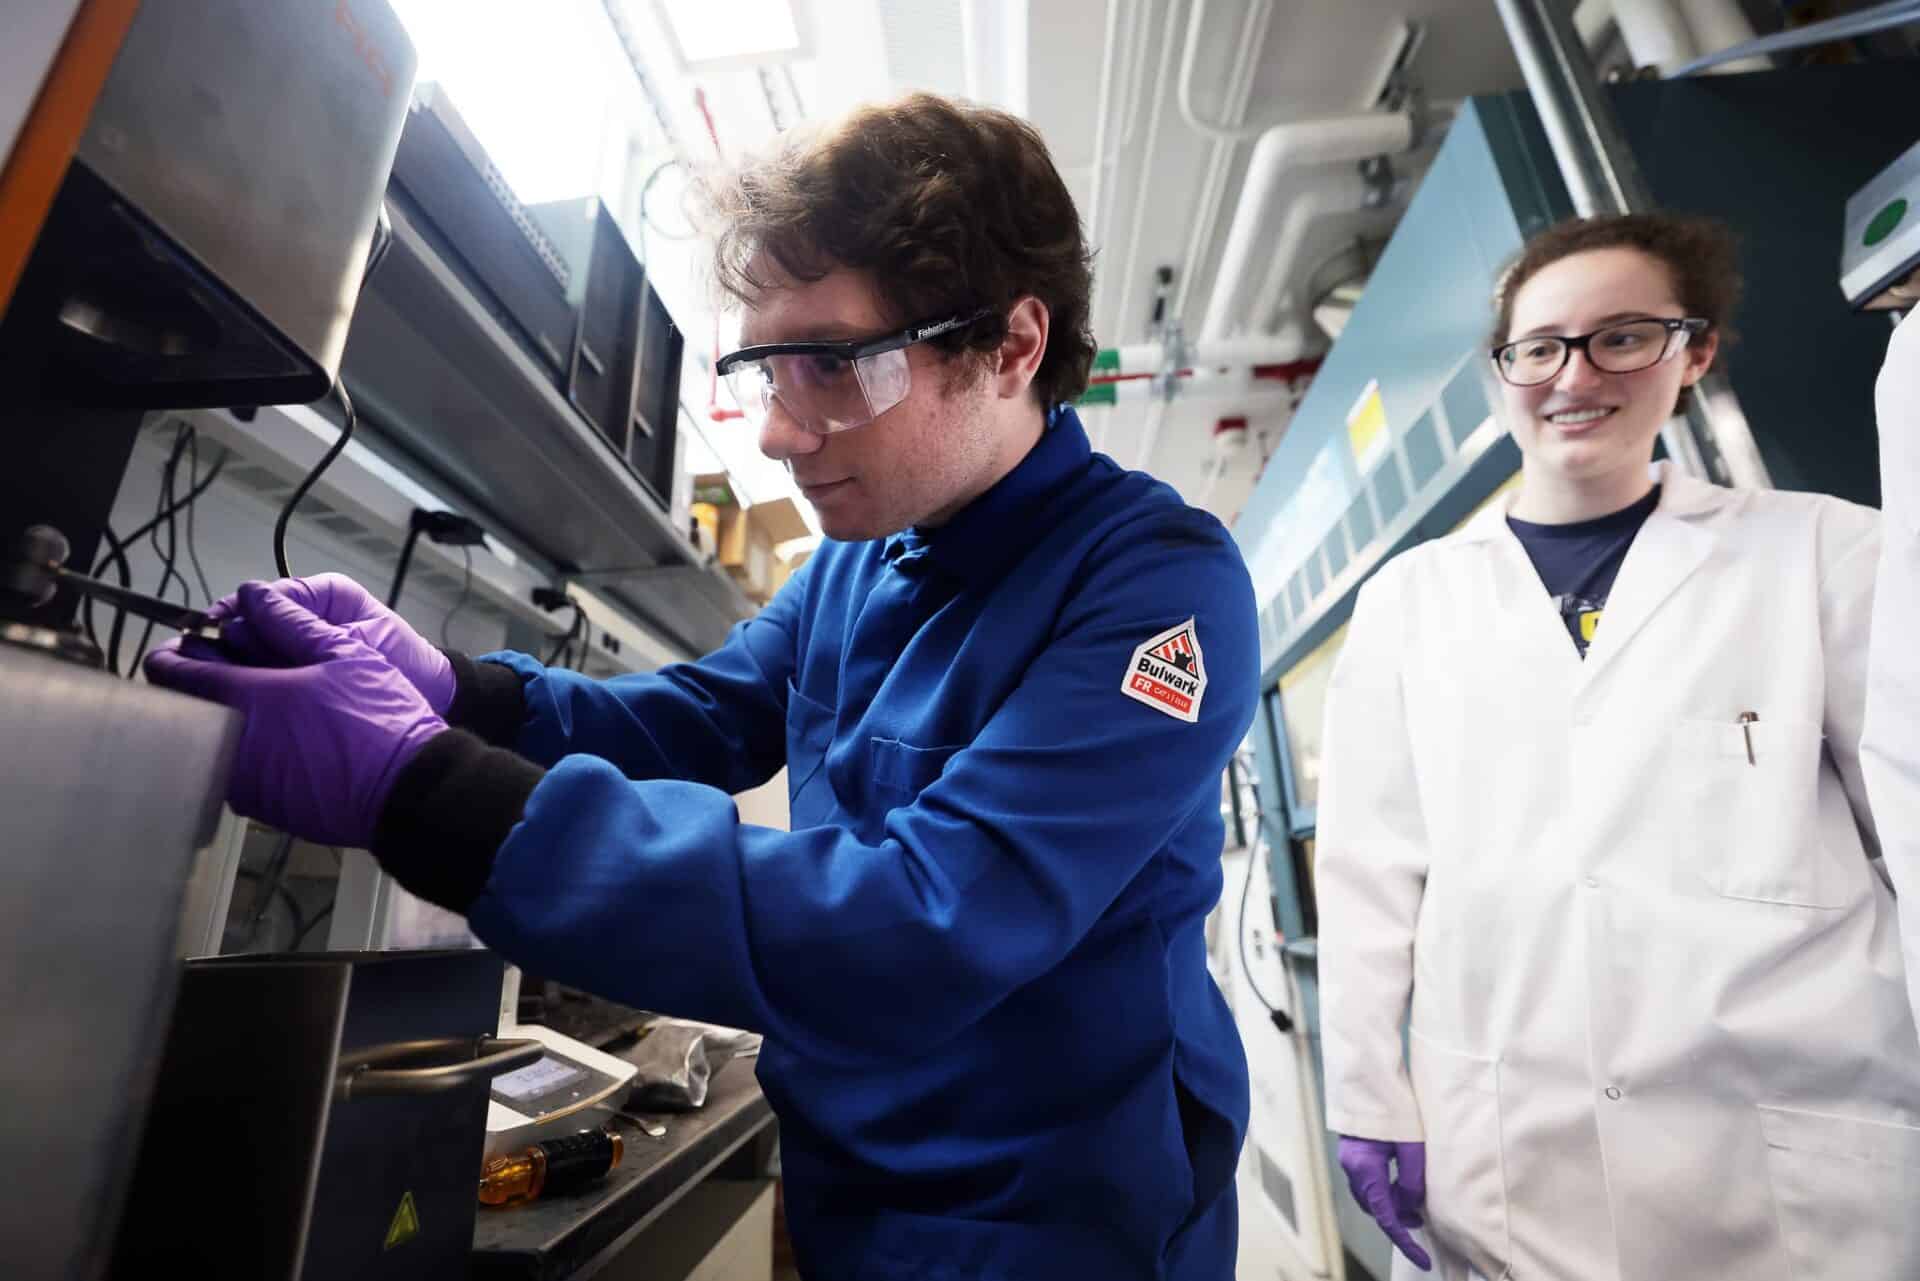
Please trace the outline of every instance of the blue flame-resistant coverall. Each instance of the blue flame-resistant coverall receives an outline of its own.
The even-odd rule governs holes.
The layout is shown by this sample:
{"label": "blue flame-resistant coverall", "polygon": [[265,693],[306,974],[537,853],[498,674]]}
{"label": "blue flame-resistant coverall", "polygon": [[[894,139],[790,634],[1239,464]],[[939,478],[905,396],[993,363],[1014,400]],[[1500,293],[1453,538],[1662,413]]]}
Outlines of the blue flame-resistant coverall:
{"label": "blue flame-resistant coverall", "polygon": [[[1155,481],[1093,454],[1076,414],[1061,407],[1022,464],[945,526],[866,543],[826,543],[768,606],[702,661],[599,682],[512,653],[462,660],[453,722],[402,779],[376,851],[403,882],[464,910],[481,939],[529,970],[642,1007],[764,1032],[758,1075],[780,1121],[790,1233],[807,1278],[1229,1281],[1237,1231],[1233,1178],[1250,1105],[1244,1056],[1229,1012],[1206,967],[1202,921],[1221,891],[1221,775],[1256,705],[1258,642],[1249,575],[1223,526]],[[785,767],[791,794],[791,833],[742,824],[731,799]],[[475,832],[466,891],[448,887],[463,825]]]}

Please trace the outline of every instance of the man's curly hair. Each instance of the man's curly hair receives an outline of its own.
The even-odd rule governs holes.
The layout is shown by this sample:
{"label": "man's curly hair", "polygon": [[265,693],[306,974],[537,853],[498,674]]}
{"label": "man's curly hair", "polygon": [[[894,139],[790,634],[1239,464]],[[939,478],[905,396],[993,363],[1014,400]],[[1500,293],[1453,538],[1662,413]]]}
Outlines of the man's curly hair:
{"label": "man's curly hair", "polygon": [[730,170],[703,175],[698,187],[717,286],[748,305],[774,284],[761,264],[768,261],[793,280],[814,282],[838,267],[869,273],[892,322],[903,326],[988,308],[993,315],[931,342],[954,358],[968,352],[982,364],[1005,337],[1005,317],[1018,299],[1033,295],[1049,310],[1049,340],[1032,388],[1042,408],[1075,399],[1085,390],[1095,348],[1090,328],[1091,260],[1071,197],[1036,129],[1006,113],[918,92],[893,102],[861,108],[835,125],[783,135],[771,152]]}

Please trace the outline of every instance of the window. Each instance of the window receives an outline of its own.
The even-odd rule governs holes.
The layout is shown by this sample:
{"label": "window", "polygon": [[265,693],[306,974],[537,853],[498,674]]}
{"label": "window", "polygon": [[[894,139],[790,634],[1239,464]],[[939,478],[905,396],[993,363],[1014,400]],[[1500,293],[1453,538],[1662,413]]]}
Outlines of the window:
{"label": "window", "polygon": [[1428,413],[1417,420],[1406,435],[1405,447],[1415,492],[1422,491],[1443,466],[1444,458],[1441,443],[1433,417]]}
{"label": "window", "polygon": [[1474,357],[1468,360],[1456,374],[1443,393],[1442,402],[1452,438],[1457,448],[1462,445],[1485,420],[1490,412],[1486,396],[1482,362]]}
{"label": "window", "polygon": [[1346,624],[1281,677],[1280,686],[1293,810],[1308,811],[1315,809],[1322,764],[1323,720],[1327,691],[1334,665],[1346,637]]}

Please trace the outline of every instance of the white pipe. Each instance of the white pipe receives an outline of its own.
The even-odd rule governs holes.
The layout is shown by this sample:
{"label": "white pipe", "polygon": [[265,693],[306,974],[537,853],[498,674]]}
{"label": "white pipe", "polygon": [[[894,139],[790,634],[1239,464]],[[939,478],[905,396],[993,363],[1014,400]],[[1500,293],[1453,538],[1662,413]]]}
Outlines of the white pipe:
{"label": "white pipe", "polygon": [[1696,55],[1692,35],[1673,0],[1614,0],[1614,14],[1631,59],[1636,67],[1656,67],[1664,74]]}
{"label": "white pipe", "polygon": [[1134,466],[1135,470],[1145,471],[1150,464],[1168,408],[1168,402],[1163,398],[1158,400],[1149,411],[1147,423],[1142,435]]}
{"label": "white pipe", "polygon": [[[1177,89],[1178,106],[1187,125],[1201,135],[1224,141],[1245,141],[1258,136],[1266,126],[1244,126],[1218,123],[1200,118],[1192,103],[1192,83],[1196,65],[1200,39],[1205,23],[1206,0],[1193,0]],[[1250,0],[1254,10],[1249,13],[1250,20],[1258,10],[1270,10],[1272,0]],[[1260,14],[1263,23],[1268,15]]]}
{"label": "white pipe", "polygon": [[[1351,169],[1320,170],[1301,175],[1302,185],[1295,188],[1273,246],[1264,278],[1245,323],[1262,329],[1276,323],[1276,315],[1286,301],[1285,292],[1301,256],[1305,241],[1315,222],[1328,215],[1360,210],[1368,194],[1367,181]],[[1283,317],[1283,322],[1292,324],[1298,317]]]}
{"label": "white pipe", "polygon": [[1612,0],[1581,0],[1574,12],[1574,22],[1582,43],[1590,53],[1595,51],[1603,39],[1608,28],[1614,24],[1615,18]]}
{"label": "white pipe", "polygon": [[[1757,33],[1736,0],[1678,0],[1679,7],[1690,30],[1698,53],[1705,56],[1748,43],[1757,38]],[[1719,63],[1710,69],[1715,73],[1731,73],[1770,70],[1771,60],[1761,54]]]}
{"label": "white pipe", "polygon": [[[1212,143],[1200,214],[1194,218],[1176,289],[1172,315],[1184,317],[1206,249],[1215,241],[1222,208],[1227,197],[1226,186],[1238,142],[1216,139]],[[1258,54],[1264,44],[1271,16],[1271,5],[1250,5],[1228,82],[1226,106],[1229,121],[1236,124],[1244,119],[1258,70]]]}
{"label": "white pipe", "polygon": [[[1254,378],[1249,365],[1220,372],[1205,371],[1179,380],[1174,403],[1183,404],[1191,400],[1219,401],[1230,400],[1232,404],[1222,407],[1221,413],[1264,411],[1272,403],[1290,403],[1292,393],[1286,380]],[[1146,379],[1114,384],[1115,403],[1119,406],[1164,402],[1166,398]]]}
{"label": "white pipe", "polygon": [[1142,96],[1140,88],[1144,76],[1148,43],[1142,34],[1146,21],[1145,15],[1150,8],[1152,0],[1129,0],[1129,17],[1126,47],[1129,51],[1126,83],[1128,87],[1119,141],[1119,145],[1123,147],[1131,144],[1135,135],[1138,115],[1138,105]]}
{"label": "white pipe", "polygon": [[[1151,181],[1135,182],[1135,201],[1129,233],[1128,250],[1120,280],[1120,305],[1116,328],[1126,330],[1128,310],[1136,283],[1139,252],[1143,239],[1143,228],[1146,202],[1155,188]],[[1179,11],[1177,3],[1169,3],[1147,135],[1143,153],[1149,158],[1155,154],[1159,136],[1167,85],[1175,49],[1174,39]],[[1096,305],[1105,298],[1104,286],[1112,278],[1107,272],[1096,274]]]}
{"label": "white pipe", "polygon": [[1106,153],[1106,131],[1110,111],[1118,31],[1118,10],[1123,0],[1107,0],[1105,31],[1102,61],[1098,87],[1092,171],[1089,180],[1089,193],[1084,232],[1086,243],[1097,245],[1098,227],[1101,207],[1104,172],[1108,165]]}
{"label": "white pipe", "polygon": [[[1291,325],[1275,335],[1226,339],[1189,346],[1185,353],[1187,366],[1196,369],[1214,369],[1231,366],[1249,366],[1288,363],[1306,357],[1309,345],[1305,331],[1298,326]],[[1118,346],[1119,373],[1158,373],[1165,358],[1163,345],[1158,342]]]}
{"label": "white pipe", "polygon": [[1414,139],[1414,122],[1407,112],[1376,112],[1278,125],[1264,132],[1254,150],[1199,336],[1202,342],[1223,338],[1241,323],[1242,303],[1251,294],[1248,283],[1264,256],[1262,232],[1291,172],[1300,169],[1408,151]]}

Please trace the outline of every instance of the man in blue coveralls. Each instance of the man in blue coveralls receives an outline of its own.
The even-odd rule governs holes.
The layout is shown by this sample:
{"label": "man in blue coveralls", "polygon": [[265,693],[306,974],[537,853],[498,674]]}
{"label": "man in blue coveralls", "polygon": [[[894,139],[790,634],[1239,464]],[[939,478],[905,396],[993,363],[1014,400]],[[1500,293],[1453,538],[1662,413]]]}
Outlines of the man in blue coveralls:
{"label": "man in blue coveralls", "polygon": [[[759,1078],[780,1120],[789,1220],[802,1274],[812,1278],[1228,1279],[1237,1239],[1233,1176],[1249,1110],[1245,1060],[1228,1010],[1207,972],[1202,921],[1221,891],[1220,777],[1256,702],[1258,643],[1249,577],[1225,529],[1155,481],[1094,454],[1072,409],[1091,367],[1089,258],[1071,200],[1036,132],[1011,116],[918,95],[781,143],[778,155],[710,182],[718,280],[744,306],[743,348],[720,362],[770,455],[788,463],[828,539],[769,605],[702,661],[598,682],[517,654],[443,655],[342,576],[246,584],[222,607],[224,649],[171,645],[148,660],[151,680],[239,707],[247,718],[229,797],[235,809],[314,840],[369,848],[404,887],[466,915],[479,938],[531,970],[636,1005],[764,1032]],[[789,769],[791,832],[743,825],[730,795],[762,783]]]}

